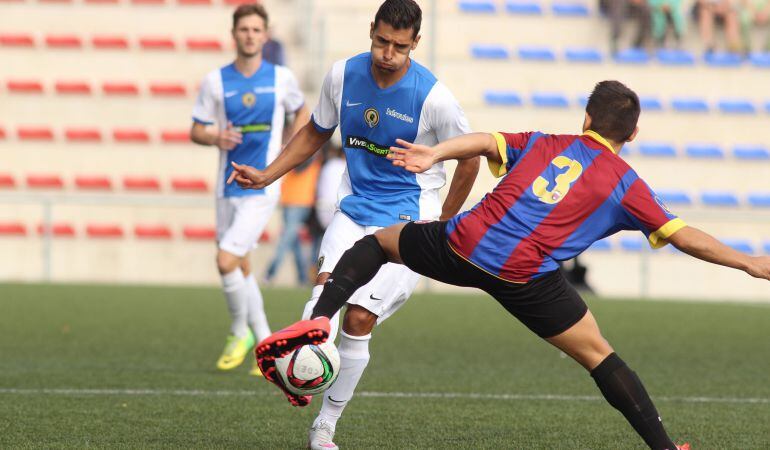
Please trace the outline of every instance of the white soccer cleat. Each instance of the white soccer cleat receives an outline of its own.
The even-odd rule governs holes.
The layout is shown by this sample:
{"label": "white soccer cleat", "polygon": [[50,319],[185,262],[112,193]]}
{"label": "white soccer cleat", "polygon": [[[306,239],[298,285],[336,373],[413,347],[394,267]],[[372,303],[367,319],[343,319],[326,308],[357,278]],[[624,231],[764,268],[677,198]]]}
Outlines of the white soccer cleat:
{"label": "white soccer cleat", "polygon": [[308,448],[312,450],[337,450],[340,448],[332,441],[335,431],[335,427],[330,423],[322,419],[320,420],[317,419],[313,424],[309,432],[309,441]]}

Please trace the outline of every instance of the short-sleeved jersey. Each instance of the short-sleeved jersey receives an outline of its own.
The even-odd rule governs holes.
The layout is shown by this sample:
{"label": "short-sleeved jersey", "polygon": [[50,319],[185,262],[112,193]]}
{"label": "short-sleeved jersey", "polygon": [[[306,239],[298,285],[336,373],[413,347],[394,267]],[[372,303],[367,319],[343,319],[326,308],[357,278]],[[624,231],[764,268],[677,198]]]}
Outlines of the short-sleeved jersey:
{"label": "short-sleeved jersey", "polygon": [[525,282],[558,268],[557,262],[575,257],[596,241],[622,230],[641,230],[655,249],[667,245],[665,239],[685,226],[684,222],[671,213],[635,171],[617,155],[605,139],[590,130],[584,135],[548,135],[540,133],[495,134],[503,164],[489,163],[495,176],[504,176],[500,183],[474,208],[449,220],[446,229],[450,246],[458,255],[491,274],[508,281]]}
{"label": "short-sleeved jersey", "polygon": [[262,169],[272,162],[280,151],[285,114],[296,112],[304,103],[304,97],[292,72],[286,67],[274,65],[263,60],[259,69],[250,77],[245,77],[231,64],[209,73],[202,82],[197,100],[193,110],[193,121],[209,125],[214,124],[224,129],[230,121],[243,134],[243,142],[230,151],[221,151],[216,193],[220,197],[272,194],[279,193],[280,185],[270,186],[264,190],[241,189],[237,184],[226,185],[225,182],[233,170],[230,163],[234,161]]}
{"label": "short-sleeved jersey", "polygon": [[394,166],[386,157],[390,146],[396,145],[396,138],[421,144],[431,145],[471,131],[461,108],[448,89],[433,76],[428,69],[413,61],[404,76],[394,85],[384,89],[378,87],[371,73],[372,56],[369,52],[335,63],[325,78],[319,102],[311,118],[318,131],[329,132],[339,125],[343,147],[346,154],[347,167],[338,192],[339,209],[358,224],[368,226],[386,226],[402,221],[439,218],[441,210],[438,190],[445,184],[445,172],[442,164],[437,164],[423,174],[414,174]]}

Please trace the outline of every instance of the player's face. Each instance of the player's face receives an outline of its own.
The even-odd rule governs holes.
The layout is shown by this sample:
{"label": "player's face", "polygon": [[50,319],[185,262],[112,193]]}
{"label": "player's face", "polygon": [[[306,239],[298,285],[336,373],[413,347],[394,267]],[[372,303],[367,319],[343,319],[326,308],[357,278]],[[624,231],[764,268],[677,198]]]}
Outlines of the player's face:
{"label": "player's face", "polygon": [[263,19],[259,15],[253,14],[239,18],[235,28],[231,31],[235,42],[237,51],[239,56],[250,57],[255,56],[261,52],[263,45],[267,42],[268,38],[266,27]]}
{"label": "player's face", "polygon": [[388,73],[398,72],[404,67],[408,60],[410,52],[415,49],[419,41],[420,36],[413,37],[413,31],[411,28],[398,30],[386,23],[380,22],[375,29],[374,23],[371,24],[370,35],[372,42],[371,49],[371,53],[374,65],[377,70]]}

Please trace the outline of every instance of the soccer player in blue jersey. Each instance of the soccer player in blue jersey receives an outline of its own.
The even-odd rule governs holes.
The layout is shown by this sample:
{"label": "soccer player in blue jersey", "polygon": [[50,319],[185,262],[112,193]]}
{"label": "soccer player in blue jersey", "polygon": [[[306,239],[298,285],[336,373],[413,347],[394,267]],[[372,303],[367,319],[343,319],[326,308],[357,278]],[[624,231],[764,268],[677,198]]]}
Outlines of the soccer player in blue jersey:
{"label": "soccer player in blue jersey", "polygon": [[485,156],[494,175],[504,179],[472,209],[447,221],[398,223],[359,240],[337,263],[309,320],[298,322],[262,341],[256,349],[261,361],[279,357],[299,346],[318,341],[328,330],[328,320],[360,286],[366,284],[384,263],[400,263],[421,274],[445,283],[482,289],[531,330],[576,360],[591,374],[607,402],[621,412],[650,448],[658,450],[690,449],[688,444],[677,447],[668,436],[656,409],[636,373],[631,370],[602,336],[596,321],[581,298],[558,271],[556,261],[573,258],[596,241],[624,229],[642,231],[654,249],[670,243],[683,252],[709,262],[742,270],[752,276],[770,280],[770,257],[752,257],[727,246],[672,214],[636,172],[618,156],[622,146],[636,137],[640,107],[637,95],[618,81],[599,82],[588,101],[582,135],[551,135],[540,133],[477,133],[455,138],[432,147],[400,141],[388,158],[411,173],[420,173],[440,161]]}
{"label": "soccer player in blue jersey", "polygon": [[[469,193],[478,171],[479,158],[464,159],[458,165],[443,207],[439,199],[439,190],[445,183],[444,167],[438,164],[419,174],[409,173],[393,166],[386,156],[398,137],[430,145],[470,132],[464,113],[448,89],[427,69],[410,58],[420,39],[421,10],[414,0],[386,0],[379,9],[370,27],[371,51],[335,63],[323,82],[319,103],[313,113],[311,123],[296,134],[275,162],[262,171],[236,164],[238,172],[232,175],[243,187],[263,188],[312,155],[339,127],[348,168],[340,183],[338,210],[323,237],[319,258],[319,274],[304,316],[308,318],[330,272],[344,251],[360,238],[392,224],[423,219],[448,219],[458,212]],[[403,265],[389,264],[382,268],[370,283],[348,300],[338,347],[341,358],[341,370],[336,382],[325,394],[322,408],[311,429],[310,448],[334,449],[332,439],[336,423],[369,362],[369,342],[374,326],[388,318],[409,298],[420,277]],[[310,399],[286,393],[292,404],[305,405]],[[262,368],[267,378],[273,380],[272,367]]]}
{"label": "soccer player in blue jersey", "polygon": [[[285,114],[295,114],[295,130],[308,122],[310,114],[293,73],[285,67],[271,64],[262,58],[262,48],[267,39],[268,16],[262,5],[241,5],[234,11],[232,34],[238,54],[233,63],[209,73],[202,82],[200,92],[193,111],[193,123],[190,135],[193,142],[218,147],[220,151],[219,170],[216,192],[216,226],[218,247],[217,264],[232,321],[225,348],[217,363],[219,370],[230,370],[241,364],[256,341],[269,335],[270,331],[263,307],[263,300],[255,278],[250,272],[248,253],[254,248],[276,205],[279,193],[278,184],[259,190],[243,189],[235,185],[226,185],[225,181],[233,170],[229,162],[236,160],[261,168],[266,167],[280,152]],[[251,371],[253,375],[261,374],[255,364]]]}

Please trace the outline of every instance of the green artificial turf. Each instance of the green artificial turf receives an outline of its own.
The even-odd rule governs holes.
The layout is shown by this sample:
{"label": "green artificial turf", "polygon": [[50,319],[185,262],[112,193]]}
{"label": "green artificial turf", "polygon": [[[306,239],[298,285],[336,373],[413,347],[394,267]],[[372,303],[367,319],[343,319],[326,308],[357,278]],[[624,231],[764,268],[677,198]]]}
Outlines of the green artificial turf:
{"label": "green artificial turf", "polygon": [[[307,409],[292,408],[272,385],[247,374],[249,363],[226,374],[213,368],[228,329],[227,313],[220,290],[201,288],[49,285],[0,285],[0,448],[235,448],[304,449],[307,429],[320,405],[320,397]],[[375,330],[371,346],[372,358],[355,397],[338,424],[336,441],[342,448],[641,449],[645,446],[619,414],[601,399],[593,381],[579,366],[534,336],[488,297],[468,295],[420,294],[413,297],[397,314]],[[770,334],[770,307],[763,305],[589,299],[589,304],[609,341],[646,384],[670,432],[679,442],[690,441],[695,449],[758,449],[770,447]],[[309,290],[271,290],[264,290],[270,323],[275,330],[298,319]]]}

